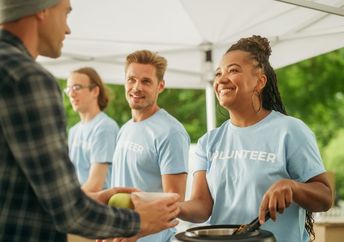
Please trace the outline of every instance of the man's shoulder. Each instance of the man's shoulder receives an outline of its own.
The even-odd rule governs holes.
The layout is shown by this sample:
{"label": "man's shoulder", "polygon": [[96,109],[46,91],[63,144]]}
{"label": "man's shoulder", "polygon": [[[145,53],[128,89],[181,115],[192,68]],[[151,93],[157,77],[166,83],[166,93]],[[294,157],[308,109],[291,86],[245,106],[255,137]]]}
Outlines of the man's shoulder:
{"label": "man's shoulder", "polygon": [[286,130],[290,132],[300,132],[303,130],[309,130],[309,127],[300,119],[295,117],[282,114],[278,112],[273,112],[274,115],[273,118],[269,124],[270,126],[274,125],[277,127],[279,127],[279,130]]}
{"label": "man's shoulder", "polygon": [[7,76],[16,81],[23,79],[28,79],[32,77],[36,78],[40,76],[47,78],[54,79],[54,77],[42,66],[33,59],[28,53],[21,49],[4,41],[0,41],[0,64],[1,68],[2,76]]}
{"label": "man's shoulder", "polygon": [[162,113],[162,114],[155,127],[155,131],[158,137],[171,137],[169,138],[174,139],[177,137],[183,137],[189,139],[189,136],[185,128],[181,122],[179,121],[173,116],[166,111],[161,109]]}
{"label": "man's shoulder", "polygon": [[100,127],[104,129],[108,129],[111,128],[118,131],[119,127],[116,121],[104,112],[100,112],[96,118],[98,118],[97,123],[96,121],[96,126]]}
{"label": "man's shoulder", "polygon": [[0,62],[2,75],[8,76],[15,81],[19,81],[23,79],[28,79],[31,77],[35,79],[40,76],[44,77],[46,79],[54,79],[53,76],[38,63],[26,55],[15,50],[8,50],[6,51],[0,51]]}
{"label": "man's shoulder", "polygon": [[80,120],[79,122],[75,123],[74,125],[70,127],[69,132],[75,132],[75,130],[79,129],[81,124]]}
{"label": "man's shoulder", "polygon": [[164,122],[166,123],[166,127],[173,129],[177,128],[181,128],[184,129],[184,127],[180,121],[168,112],[166,110],[162,109],[159,111],[159,115],[158,117],[160,122]]}

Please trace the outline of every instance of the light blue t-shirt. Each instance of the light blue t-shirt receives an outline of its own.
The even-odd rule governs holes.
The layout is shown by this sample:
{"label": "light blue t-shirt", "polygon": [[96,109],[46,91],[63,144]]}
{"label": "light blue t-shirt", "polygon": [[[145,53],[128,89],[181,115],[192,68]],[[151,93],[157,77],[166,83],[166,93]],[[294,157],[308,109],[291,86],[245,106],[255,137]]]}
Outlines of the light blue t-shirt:
{"label": "light blue t-shirt", "polygon": [[[222,224],[244,224],[248,223],[258,216],[259,206],[263,195],[272,184],[281,179],[293,179],[300,182],[304,182],[315,176],[325,172],[314,135],[311,131],[301,120],[272,111],[269,115],[259,122],[252,126],[240,128],[227,121],[220,127],[209,132],[199,139],[197,144],[195,166],[197,171],[206,169],[206,175],[211,195],[214,201],[213,211],[209,221],[211,225]],[[278,216],[276,222],[268,220],[261,228],[270,231],[274,234],[278,242],[308,242],[308,235],[305,229],[305,210],[298,205],[294,203]]]}
{"label": "light blue t-shirt", "polygon": [[111,164],[115,147],[116,137],[119,130],[117,123],[103,112],[99,112],[89,123],[78,123],[70,129],[68,138],[69,152],[69,156],[75,167],[80,184],[84,184],[88,179],[91,166],[94,162],[101,163],[108,163],[109,165],[108,173],[104,188],[110,187],[111,177]]}
{"label": "light blue t-shirt", "polygon": [[[161,109],[147,119],[137,122],[130,120],[122,126],[117,137],[117,143],[114,155],[112,174],[112,186],[119,187],[117,186],[135,187],[148,192],[163,192],[161,175],[170,174],[187,173],[188,167],[188,152],[190,140],[188,135],[182,124],[164,110]],[[156,234],[144,237],[139,240],[141,242],[163,242],[170,241],[176,231],[173,229],[169,229]]]}

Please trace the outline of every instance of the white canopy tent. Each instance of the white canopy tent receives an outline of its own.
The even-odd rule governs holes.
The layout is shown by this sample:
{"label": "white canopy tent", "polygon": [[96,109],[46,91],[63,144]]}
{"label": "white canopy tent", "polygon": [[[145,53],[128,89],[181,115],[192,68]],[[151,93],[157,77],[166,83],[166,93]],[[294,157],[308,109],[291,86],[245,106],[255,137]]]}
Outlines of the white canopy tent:
{"label": "white canopy tent", "polygon": [[140,49],[149,49],[158,52],[168,59],[168,70],[165,77],[167,87],[205,89],[207,94],[208,129],[215,127],[214,95],[212,90],[211,83],[215,67],[227,48],[241,37],[247,37],[253,34],[258,34],[269,38],[272,45],[271,63],[276,69],[314,56],[344,47],[344,0],[287,0],[283,1],[269,0],[102,0],[98,1],[90,0],[71,0],[73,10],[68,20],[73,33],[65,39],[62,57],[56,60],[39,57],[39,61],[57,77],[66,78],[71,71],[82,66],[92,66],[98,71],[106,82],[110,83],[123,84],[124,76],[123,64],[125,56],[130,52]]}

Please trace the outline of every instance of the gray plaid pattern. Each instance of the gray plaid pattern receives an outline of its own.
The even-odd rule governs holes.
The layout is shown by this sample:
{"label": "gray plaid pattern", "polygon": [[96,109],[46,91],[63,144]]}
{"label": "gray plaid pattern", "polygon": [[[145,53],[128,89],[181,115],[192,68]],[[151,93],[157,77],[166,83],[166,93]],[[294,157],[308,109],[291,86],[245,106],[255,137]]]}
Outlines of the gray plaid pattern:
{"label": "gray plaid pattern", "polygon": [[116,209],[101,205],[90,199],[81,191],[73,166],[69,159],[67,150],[65,118],[60,90],[53,76],[37,63],[32,58],[19,39],[6,31],[0,29],[0,241],[36,242],[41,241],[66,241],[66,233],[70,232],[93,238],[101,238],[133,235],[139,230],[140,222],[138,214],[132,211],[120,209]]}

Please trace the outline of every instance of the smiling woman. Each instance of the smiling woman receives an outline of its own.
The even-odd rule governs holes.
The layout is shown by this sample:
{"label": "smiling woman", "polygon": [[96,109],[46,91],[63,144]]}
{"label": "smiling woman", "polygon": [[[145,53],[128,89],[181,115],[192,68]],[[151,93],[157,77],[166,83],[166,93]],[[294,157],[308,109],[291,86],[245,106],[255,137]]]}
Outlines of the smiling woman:
{"label": "smiling woman", "polygon": [[[332,198],[330,185],[317,146],[313,133],[302,121],[286,115],[285,109],[278,91],[276,75],[269,62],[271,51],[268,40],[260,36],[252,36],[240,40],[229,48],[221,60],[215,76],[214,89],[220,104],[228,111],[230,119],[226,121],[218,128],[207,133],[199,139],[196,150],[194,181],[190,200],[182,203],[180,217],[185,220],[195,222],[202,222],[208,219],[211,225],[228,224],[247,224],[259,214],[259,221],[264,229],[271,231],[279,242],[286,242],[290,241],[305,242],[313,235],[311,212],[318,211],[325,211],[330,208]],[[265,221],[266,210],[270,212],[271,217],[275,222]],[[269,162],[260,162],[264,160]]]}

